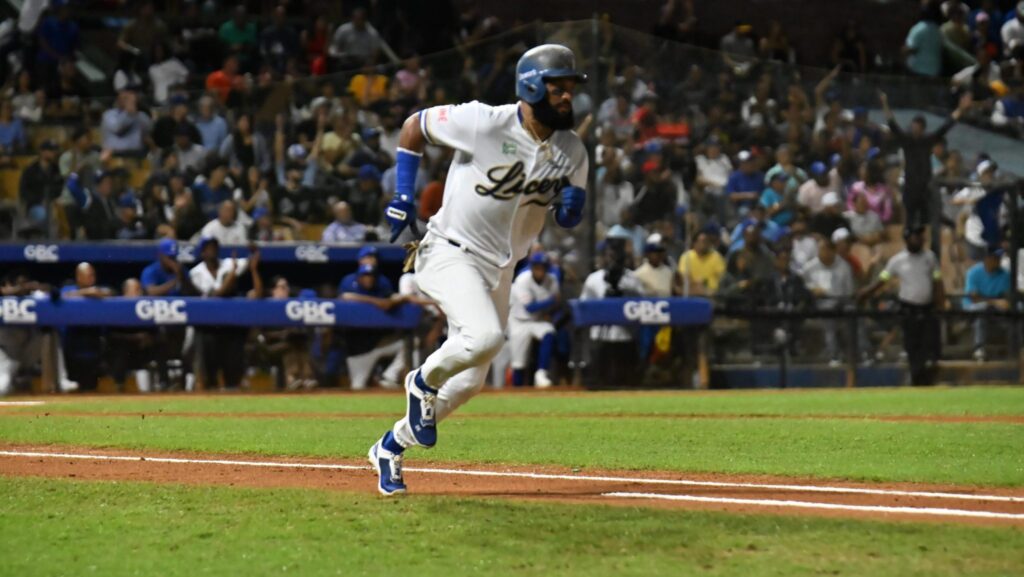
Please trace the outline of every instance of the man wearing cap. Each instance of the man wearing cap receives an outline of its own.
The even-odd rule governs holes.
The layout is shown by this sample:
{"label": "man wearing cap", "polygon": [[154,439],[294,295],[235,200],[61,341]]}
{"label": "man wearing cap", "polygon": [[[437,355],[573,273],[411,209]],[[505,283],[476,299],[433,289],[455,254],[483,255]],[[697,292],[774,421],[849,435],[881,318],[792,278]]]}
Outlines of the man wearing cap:
{"label": "man wearing cap", "polygon": [[[371,266],[376,270],[379,266],[379,260],[378,251],[376,247],[372,245],[367,245],[360,248],[357,254],[357,267]],[[358,271],[344,276],[338,286],[338,293],[342,294],[358,283]],[[390,294],[395,292],[393,285],[388,277],[381,275],[377,275],[376,281],[376,285],[379,291]]]}
{"label": "man wearing cap", "polygon": [[793,221],[794,213],[787,198],[786,187],[790,177],[782,172],[777,172],[770,177],[767,186],[761,194],[759,202],[765,209],[771,221],[781,226],[787,226]]}
{"label": "man wearing cap", "polygon": [[205,164],[207,153],[206,149],[194,139],[197,132],[195,127],[188,123],[182,123],[177,126],[174,135],[174,143],[172,149],[178,157],[178,162],[180,170],[187,172],[197,173],[202,171]]}
{"label": "man wearing cap", "polygon": [[[1008,310],[1011,281],[1009,272],[1001,267],[1002,249],[990,248],[983,261],[972,266],[967,272],[963,300],[963,309],[973,311],[998,310]],[[985,347],[987,330],[991,321],[983,316],[973,320],[974,346],[974,358],[979,361],[984,361],[986,357]]]}
{"label": "man wearing cap", "polygon": [[[404,341],[396,336],[393,331],[376,329],[353,329],[346,332],[346,360],[352,390],[362,390],[367,388],[375,366],[380,359],[392,358],[391,362],[382,374],[380,383],[383,388],[397,388],[404,368]],[[407,302],[408,297],[395,293],[390,282],[380,274],[374,264],[361,264],[355,273],[346,277],[339,288],[340,297],[343,301],[370,304],[384,311],[390,311]]]}
{"label": "man wearing cap", "polygon": [[351,206],[346,201],[337,201],[333,207],[334,221],[323,230],[321,242],[332,244],[362,242],[366,234],[366,226],[356,221],[353,217]]}
{"label": "man wearing cap", "polygon": [[952,199],[953,206],[960,206],[966,215],[964,226],[964,237],[967,244],[969,258],[974,261],[980,261],[985,257],[989,246],[999,245],[1001,233],[1000,226],[1000,217],[1003,204],[1004,190],[996,185],[998,170],[997,164],[988,158],[978,164],[976,170],[978,181],[958,191]]}
{"label": "man wearing cap", "polygon": [[[844,260],[838,257],[835,246],[830,239],[823,239],[819,244],[819,252],[817,257],[805,266],[801,273],[807,288],[815,296],[817,308],[827,310],[842,308],[854,295],[855,288],[853,275],[850,265]],[[825,330],[825,349],[828,356],[830,365],[839,366],[841,357],[837,337],[841,327],[836,319],[827,319],[824,324]]]}
{"label": "man wearing cap", "polygon": [[19,184],[19,198],[20,210],[36,226],[46,226],[45,232],[49,233],[47,222],[49,211],[48,204],[59,196],[63,187],[63,181],[57,162],[58,147],[54,141],[46,140],[41,144],[38,158],[23,170],[21,176]]}
{"label": "man wearing cap", "polygon": [[928,385],[933,383],[938,360],[941,353],[940,327],[939,320],[934,313],[935,307],[945,305],[945,295],[938,260],[933,252],[924,248],[924,226],[907,228],[904,234],[906,248],[891,258],[875,283],[861,290],[858,296],[863,299],[876,295],[893,279],[899,280],[898,299],[903,318],[902,323],[904,346],[909,363],[911,380],[914,385]]}
{"label": "man wearing cap", "polygon": [[381,193],[381,173],[378,167],[372,164],[363,164],[358,170],[355,186],[350,189],[349,201],[356,219],[361,222],[375,223],[380,221]]}
{"label": "man wearing cap", "polygon": [[178,243],[174,239],[166,238],[160,240],[157,247],[157,260],[147,266],[140,275],[140,280],[144,293],[148,296],[177,296],[181,294],[183,283],[183,274],[181,264],[177,261],[178,251]]}
{"label": "man wearing cap", "polygon": [[555,347],[555,328],[551,321],[551,315],[561,302],[559,282],[549,271],[550,262],[545,252],[536,252],[528,257],[529,269],[520,273],[512,283],[509,322],[509,343],[514,386],[525,385],[525,371],[530,364],[530,349],[533,341],[539,341],[537,369],[532,380],[536,388],[547,388],[553,385],[549,372]]}
{"label": "man wearing cap", "polygon": [[745,217],[751,206],[757,203],[761,193],[764,181],[764,174],[757,167],[756,160],[750,151],[743,150],[736,156],[740,167],[731,173],[725,187],[724,192],[734,214],[740,218]]}
{"label": "man wearing cap", "polygon": [[149,232],[145,224],[139,216],[139,202],[131,192],[124,192],[118,197],[117,205],[118,227],[114,237],[118,240],[139,240],[149,237]]}
{"label": "man wearing cap", "polygon": [[644,249],[644,263],[634,271],[644,288],[644,294],[651,296],[664,297],[681,294],[682,283],[680,275],[668,262],[666,251],[662,235],[656,232],[647,238]]}
{"label": "man wearing cap", "polygon": [[218,217],[206,224],[201,231],[201,237],[214,238],[221,244],[238,246],[248,244],[248,234],[246,229],[238,220],[238,210],[233,200],[225,200],[218,206]]}
{"label": "man wearing cap", "polygon": [[822,201],[825,194],[838,191],[838,187],[830,177],[828,166],[823,161],[816,161],[810,165],[810,178],[801,184],[797,192],[797,203],[801,206],[807,208],[812,215],[819,213],[823,208]]}

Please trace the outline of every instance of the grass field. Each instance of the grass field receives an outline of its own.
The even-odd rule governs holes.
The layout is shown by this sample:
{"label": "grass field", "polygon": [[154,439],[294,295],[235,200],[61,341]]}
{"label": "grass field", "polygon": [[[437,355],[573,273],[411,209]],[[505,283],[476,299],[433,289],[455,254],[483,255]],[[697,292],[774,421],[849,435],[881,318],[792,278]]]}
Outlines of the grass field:
{"label": "grass field", "polygon": [[[370,476],[363,491],[202,486],[172,483],[104,482],[5,475],[0,460],[0,575],[115,575],[228,574],[376,575],[412,572],[417,575],[1024,575],[1024,531],[1018,526],[976,526],[944,521],[827,518],[782,514],[678,510],[465,496],[415,495],[394,501],[375,497]],[[441,427],[441,443],[429,452],[410,452],[408,463],[549,466],[596,470],[767,475],[883,483],[924,483],[1015,491],[1024,487],[1024,388],[962,388],[712,393],[484,394]],[[46,398],[44,406],[0,408],[0,444],[149,452],[154,451],[356,460],[405,406],[400,395],[225,396]]]}

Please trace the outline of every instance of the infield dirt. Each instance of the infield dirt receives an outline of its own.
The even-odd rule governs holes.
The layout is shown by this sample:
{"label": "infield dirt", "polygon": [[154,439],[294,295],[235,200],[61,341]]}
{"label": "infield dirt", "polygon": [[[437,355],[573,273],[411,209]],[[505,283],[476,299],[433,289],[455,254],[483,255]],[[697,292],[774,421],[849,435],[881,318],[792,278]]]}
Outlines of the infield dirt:
{"label": "infield dirt", "polygon": [[[747,476],[647,471],[572,470],[558,467],[485,466],[471,463],[433,463],[424,457],[407,459],[406,481],[413,493],[461,498],[508,499],[669,509],[710,510],[736,513],[802,515],[887,520],[906,520],[1024,527],[1024,490],[1014,489],[896,483],[857,483],[791,477]],[[0,475],[108,481],[129,481],[197,485],[221,485],[259,488],[282,487],[354,492],[376,492],[375,478],[366,461],[297,459],[287,457],[127,451],[63,446],[0,445]],[[904,509],[954,510],[951,514],[925,514]],[[791,503],[809,503],[832,508],[809,508]],[[1007,515],[1013,518],[985,518],[988,514]],[[930,495],[906,495],[899,492],[937,493]],[[664,500],[678,495],[688,501]],[[962,498],[938,493],[979,496]],[[659,498],[643,497],[654,492]]]}

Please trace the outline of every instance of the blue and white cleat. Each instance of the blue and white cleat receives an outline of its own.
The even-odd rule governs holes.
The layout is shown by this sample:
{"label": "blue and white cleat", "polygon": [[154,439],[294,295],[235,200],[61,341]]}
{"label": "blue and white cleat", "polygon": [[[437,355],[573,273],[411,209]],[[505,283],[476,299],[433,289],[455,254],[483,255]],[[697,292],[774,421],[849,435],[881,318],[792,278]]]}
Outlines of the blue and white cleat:
{"label": "blue and white cleat", "polygon": [[438,391],[427,386],[421,382],[417,384],[417,377],[421,372],[417,370],[409,373],[405,380],[405,387],[407,394],[407,411],[406,416],[416,442],[420,445],[427,448],[433,447],[437,441],[437,433],[434,409],[435,400]]}
{"label": "blue and white cleat", "polygon": [[382,440],[378,440],[370,449],[368,455],[369,460],[378,476],[378,491],[385,496],[390,496],[406,493],[407,488],[403,481],[402,470],[403,455],[390,452],[382,446]]}

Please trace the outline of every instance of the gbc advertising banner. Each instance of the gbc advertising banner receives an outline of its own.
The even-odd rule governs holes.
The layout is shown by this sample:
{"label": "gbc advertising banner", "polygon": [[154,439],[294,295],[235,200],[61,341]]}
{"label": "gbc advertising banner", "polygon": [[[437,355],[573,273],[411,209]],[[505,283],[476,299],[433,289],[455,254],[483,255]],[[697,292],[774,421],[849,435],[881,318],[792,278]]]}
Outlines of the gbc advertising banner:
{"label": "gbc advertising banner", "polygon": [[69,298],[55,302],[45,299],[7,297],[0,299],[0,326],[106,326],[131,327],[185,325],[202,326],[329,326],[404,330],[418,327],[421,310],[417,305],[406,304],[387,312],[368,304],[322,299],[251,300],[247,299],[153,298],[131,299],[125,298],[93,299]]}

